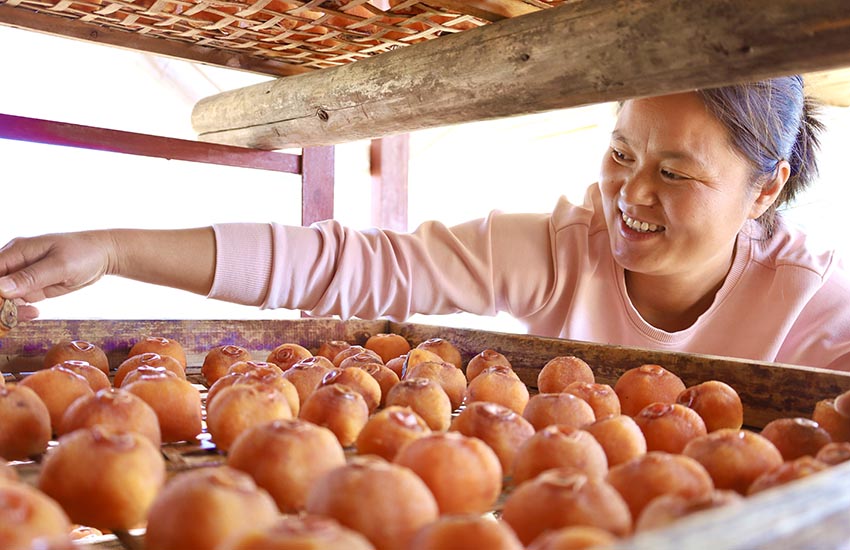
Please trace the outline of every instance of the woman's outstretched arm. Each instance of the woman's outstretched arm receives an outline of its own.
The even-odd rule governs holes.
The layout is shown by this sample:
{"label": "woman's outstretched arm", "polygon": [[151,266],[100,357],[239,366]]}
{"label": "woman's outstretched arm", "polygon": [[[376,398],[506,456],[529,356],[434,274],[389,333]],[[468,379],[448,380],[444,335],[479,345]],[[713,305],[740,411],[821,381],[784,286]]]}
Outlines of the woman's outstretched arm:
{"label": "woman's outstretched arm", "polygon": [[94,283],[105,275],[115,275],[144,282],[176,288],[207,295],[212,284],[215,270],[215,237],[211,227],[190,229],[163,230],[115,229],[52,234],[29,238],[15,238],[0,250],[0,295],[6,298],[35,302],[48,298],[63,295]]}

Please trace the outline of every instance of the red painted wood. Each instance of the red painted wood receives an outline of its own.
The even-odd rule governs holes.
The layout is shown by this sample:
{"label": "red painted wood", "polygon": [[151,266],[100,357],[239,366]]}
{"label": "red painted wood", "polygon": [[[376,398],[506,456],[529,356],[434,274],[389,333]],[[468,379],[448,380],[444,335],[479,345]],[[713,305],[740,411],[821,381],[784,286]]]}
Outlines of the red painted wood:
{"label": "red painted wood", "polygon": [[[335,178],[334,165],[334,146],[322,146],[320,147],[307,147],[302,149],[302,226],[308,226],[314,222],[333,218],[334,208],[334,182]],[[311,316],[302,310],[301,317],[306,319]]]}
{"label": "red painted wood", "polygon": [[301,157],[297,155],[157,136],[11,115],[0,114],[0,138],[145,156],[282,172],[296,174],[301,173]]}
{"label": "red painted wood", "polygon": [[408,231],[408,175],[409,153],[409,134],[400,134],[373,140],[370,145],[370,171],[372,178],[371,218],[373,226],[400,231]]}
{"label": "red painted wood", "polygon": [[334,208],[334,146],[321,146],[304,148],[302,154],[302,225],[307,226],[315,222],[333,218]]}

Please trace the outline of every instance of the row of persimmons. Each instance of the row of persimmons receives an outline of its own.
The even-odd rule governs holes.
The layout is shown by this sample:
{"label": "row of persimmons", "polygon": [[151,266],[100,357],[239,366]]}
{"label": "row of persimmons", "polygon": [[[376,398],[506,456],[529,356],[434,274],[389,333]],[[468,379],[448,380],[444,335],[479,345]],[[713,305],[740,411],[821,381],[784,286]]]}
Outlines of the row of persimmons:
{"label": "row of persimmons", "polygon": [[[85,525],[77,534],[144,527],[147,548],[282,548],[296,540],[311,541],[318,548],[571,548],[578,544],[608,544],[636,532],[661,527],[684,515],[707,508],[739,504],[745,496],[821,470],[850,457],[850,400],[844,395],[818,402],[813,418],[780,418],[758,432],[742,429],[743,407],[735,389],[715,379],[687,388],[679,377],[659,365],[644,365],[625,371],[613,386],[597,383],[591,366],[575,356],[554,357],[541,368],[537,380],[538,393],[531,395],[503,354],[488,348],[464,363],[457,348],[444,338],[429,339],[414,347],[398,334],[377,334],[361,346],[329,341],[314,352],[294,343],[281,344],[259,362],[243,346],[225,345],[208,350],[201,370],[208,386],[204,402],[200,388],[186,381],[186,355],[177,341],[153,336],[139,341],[109,379],[105,355],[96,345],[83,341],[58,342],[45,356],[45,368],[0,389],[0,455],[8,460],[42,459],[36,489],[14,480],[14,470],[0,463],[0,515],[29,506],[31,522],[0,522],[0,547],[24,547],[46,536],[61,547],[72,537],[71,523]],[[169,483],[160,444],[210,437],[226,464],[177,473]],[[485,515],[503,502],[498,519]],[[46,450],[54,433],[60,443]]]}

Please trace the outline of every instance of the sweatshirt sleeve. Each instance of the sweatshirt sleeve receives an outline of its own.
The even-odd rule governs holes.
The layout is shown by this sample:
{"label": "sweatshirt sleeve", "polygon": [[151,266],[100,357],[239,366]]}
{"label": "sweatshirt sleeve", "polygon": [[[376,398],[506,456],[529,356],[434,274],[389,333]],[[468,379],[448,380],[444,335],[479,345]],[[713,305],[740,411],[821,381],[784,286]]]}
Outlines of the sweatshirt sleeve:
{"label": "sweatshirt sleeve", "polygon": [[777,360],[794,364],[821,367],[834,370],[850,371],[850,317],[846,305],[850,300],[850,277],[839,260],[836,266],[829,271],[823,284],[814,294],[800,313],[783,344]]}
{"label": "sweatshirt sleeve", "polygon": [[540,307],[549,294],[554,280],[550,216],[543,214],[504,214],[495,212],[486,218],[451,227],[435,222],[424,223],[411,234],[375,229],[356,231],[331,220],[316,223],[309,227],[257,224],[224,224],[215,226],[217,263],[210,297],[266,308],[300,309],[321,316],[404,319],[416,313],[443,314],[462,311],[490,316],[502,310],[521,316]]}
{"label": "sweatshirt sleeve", "polygon": [[273,251],[272,225],[266,224],[232,223],[213,225],[216,244],[216,261],[214,279],[208,297],[220,300],[248,305],[259,306],[264,302],[268,289],[268,276],[272,267]]}

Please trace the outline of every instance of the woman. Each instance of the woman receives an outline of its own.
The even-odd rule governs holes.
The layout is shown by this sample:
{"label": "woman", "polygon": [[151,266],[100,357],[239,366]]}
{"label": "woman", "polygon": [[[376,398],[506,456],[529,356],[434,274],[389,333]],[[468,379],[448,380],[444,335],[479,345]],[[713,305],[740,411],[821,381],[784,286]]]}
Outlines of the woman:
{"label": "woman", "polygon": [[[0,295],[33,301],[70,292],[109,274],[180,288],[220,299],[265,307],[303,309],[317,315],[405,318],[414,313],[442,314],[463,311],[488,315],[504,310],[527,323],[530,333],[606,343],[844,369],[850,369],[850,282],[831,251],[811,251],[804,235],[776,220],[775,209],[793,198],[814,176],[817,123],[804,96],[801,78],[790,77],[752,84],[624,102],[603,161],[599,183],[590,187],[582,207],[561,200],[551,214],[500,214],[449,228],[431,221],[409,235],[377,230],[356,232],[329,221],[307,228],[262,224],[233,224],[179,231],[110,230],[17,239],[0,252]],[[36,311],[24,309],[21,317],[32,317]]]}

